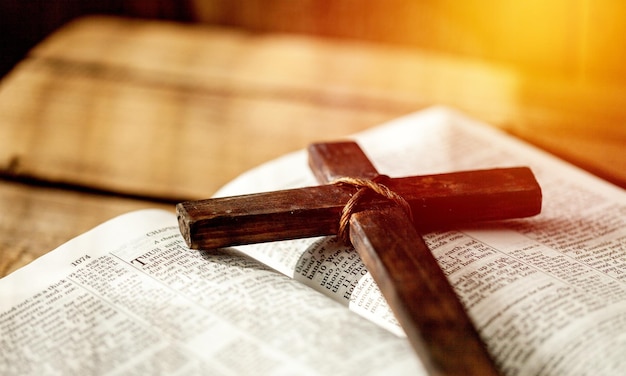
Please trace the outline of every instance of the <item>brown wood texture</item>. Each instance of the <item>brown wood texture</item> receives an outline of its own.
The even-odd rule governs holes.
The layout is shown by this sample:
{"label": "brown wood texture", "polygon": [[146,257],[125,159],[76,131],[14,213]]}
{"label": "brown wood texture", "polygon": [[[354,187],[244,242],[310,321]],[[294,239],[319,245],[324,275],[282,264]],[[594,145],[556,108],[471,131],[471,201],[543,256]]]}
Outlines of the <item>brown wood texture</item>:
{"label": "brown wood texture", "polygon": [[[363,210],[352,214],[350,218],[350,240],[376,282],[408,337],[410,342],[431,375],[498,375],[495,366],[460,301],[427,246],[402,207],[395,205],[381,210]],[[310,166],[320,183],[328,183],[342,177],[372,179],[379,174],[360,147],[354,141],[311,145],[309,149]]]}
{"label": "brown wood texture", "polygon": [[373,179],[379,176],[378,172],[364,152],[356,142],[349,141],[339,142],[314,143],[307,148],[309,165],[318,182],[326,184],[332,183],[338,179],[345,177],[356,177],[366,179]]}
{"label": "brown wood texture", "polygon": [[[275,33],[255,33],[236,29],[100,17],[76,20],[48,38],[0,82],[0,176],[13,180],[41,182],[68,190],[91,188],[103,193],[140,198],[138,207],[153,199],[157,202],[206,198],[243,171],[275,157],[319,141],[336,139],[430,105],[448,105],[514,134],[622,186],[626,186],[626,126],[626,97],[619,83],[594,84],[555,77],[534,76],[506,67],[453,56],[385,45]],[[25,220],[36,230],[24,247],[6,247],[0,250],[0,270],[12,269],[26,262],[7,261],[39,256],[73,235],[46,224],[44,215],[33,215]],[[41,207],[46,209],[46,187],[34,187],[30,197],[12,196],[11,207],[30,205],[29,200],[42,200]],[[10,245],[19,243],[11,233],[19,225],[15,222],[0,234]],[[98,201],[100,196],[83,191],[72,196]],[[66,214],[68,230],[83,216]],[[105,211],[86,215],[89,220],[119,213]],[[2,212],[7,224],[18,219]]]}
{"label": "brown wood texture", "polygon": [[[320,186],[185,202],[177,204],[177,214],[181,231],[188,245],[194,249],[207,249],[261,242],[337,234],[342,209],[356,190],[353,186],[339,184],[328,184]],[[410,205],[416,225],[435,226],[455,224],[471,221],[504,219],[531,216],[539,213],[541,209],[541,190],[531,171],[527,168],[510,168],[456,172],[452,173],[388,179],[384,182],[387,187],[404,198]],[[384,207],[390,204],[384,197],[374,196],[362,204],[368,207]]]}
{"label": "brown wood texture", "polygon": [[626,100],[620,87],[582,85],[554,79],[534,78],[507,68],[405,48],[280,34],[255,34],[229,29],[92,17],[70,24],[39,46],[2,84],[0,91],[0,171],[98,187],[111,191],[161,197],[197,199],[206,197],[235,176],[259,163],[317,141],[336,139],[430,105],[450,105],[520,136],[611,180],[626,184],[626,159],[622,157],[626,138],[626,128],[619,126],[625,119]]}

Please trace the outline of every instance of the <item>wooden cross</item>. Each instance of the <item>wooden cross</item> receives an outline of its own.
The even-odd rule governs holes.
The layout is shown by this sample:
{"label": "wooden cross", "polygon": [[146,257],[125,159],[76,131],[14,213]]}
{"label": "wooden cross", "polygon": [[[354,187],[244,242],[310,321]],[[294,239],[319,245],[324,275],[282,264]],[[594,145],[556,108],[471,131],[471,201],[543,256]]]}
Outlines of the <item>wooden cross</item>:
{"label": "wooden cross", "polygon": [[[454,375],[493,375],[497,374],[492,362],[470,320],[443,272],[412,222],[408,213],[400,206],[395,205],[382,209],[367,209],[350,215],[350,240],[380,289],[425,367],[431,374]],[[376,169],[355,142],[331,144],[314,144],[309,149],[309,162],[319,182],[329,183],[348,176],[375,180],[379,175]]]}
{"label": "wooden cross", "polygon": [[[404,330],[412,346],[432,375],[492,375],[498,373],[458,298],[416,228],[422,229],[479,220],[491,220],[531,216],[541,211],[541,191],[531,171],[527,168],[494,169],[402,178],[382,178],[357,144],[350,142],[311,145],[309,149],[309,163],[319,182],[331,184],[305,188],[188,202],[177,205],[180,230],[191,249],[207,249],[259,242],[337,234],[340,230],[340,220],[347,203],[356,195],[361,199],[349,212],[349,238],[373,277]],[[367,194],[367,190],[346,177],[360,179],[386,189],[408,207],[404,208],[385,196]]]}

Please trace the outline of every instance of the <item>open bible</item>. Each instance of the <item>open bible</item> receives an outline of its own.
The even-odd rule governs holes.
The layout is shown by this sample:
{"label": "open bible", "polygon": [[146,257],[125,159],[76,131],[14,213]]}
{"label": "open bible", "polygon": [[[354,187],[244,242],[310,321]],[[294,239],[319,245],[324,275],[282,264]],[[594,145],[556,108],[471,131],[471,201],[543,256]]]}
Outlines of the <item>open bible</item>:
{"label": "open bible", "polygon": [[[146,210],[120,216],[72,240],[0,281],[0,374],[8,374],[350,374],[421,374],[425,373],[378,288],[354,250],[331,237],[265,243],[218,250],[193,251],[187,248],[180,234],[174,212]],[[626,192],[541,151],[449,109],[434,107],[353,136],[377,167],[390,176],[433,174],[446,171],[526,165],[532,168],[543,190],[544,211],[536,217],[437,229],[423,236],[454,288],[501,372],[506,375],[619,374],[626,366],[626,220]],[[231,182],[216,194],[222,196],[316,185],[303,150],[258,167]]]}

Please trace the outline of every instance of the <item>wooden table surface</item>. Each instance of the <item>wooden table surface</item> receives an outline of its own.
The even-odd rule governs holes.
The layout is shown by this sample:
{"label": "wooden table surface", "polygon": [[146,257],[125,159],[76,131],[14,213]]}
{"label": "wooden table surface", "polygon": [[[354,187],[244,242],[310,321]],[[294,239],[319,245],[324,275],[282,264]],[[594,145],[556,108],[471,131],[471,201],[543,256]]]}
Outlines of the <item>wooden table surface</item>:
{"label": "wooden table surface", "polygon": [[626,91],[617,85],[570,82],[554,77],[538,77],[478,61],[391,46],[281,34],[252,34],[240,30],[98,17],[79,20],[58,31],[37,47],[0,84],[0,274],[4,276],[73,237],[114,216],[139,208],[158,207],[172,210],[176,201],[210,197],[218,188],[249,168],[316,141],[336,139],[432,105],[449,105],[541,147],[616,184],[626,188]]}

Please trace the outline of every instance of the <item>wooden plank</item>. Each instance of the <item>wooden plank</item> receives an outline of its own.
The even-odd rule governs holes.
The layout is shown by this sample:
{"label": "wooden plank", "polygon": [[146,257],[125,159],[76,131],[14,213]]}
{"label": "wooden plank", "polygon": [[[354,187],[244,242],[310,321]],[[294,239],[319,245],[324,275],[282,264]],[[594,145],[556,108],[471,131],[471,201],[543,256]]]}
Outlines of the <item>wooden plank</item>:
{"label": "wooden plank", "polygon": [[173,206],[140,200],[99,195],[59,189],[33,186],[10,182],[0,181],[0,250],[0,277],[4,276],[51,250],[70,239],[111,218],[130,211],[147,208],[159,208],[173,211]]}
{"label": "wooden plank", "polygon": [[224,184],[242,172],[262,162],[303,147],[311,140],[324,136],[340,137],[391,118],[388,114],[375,111],[364,111],[355,116],[356,110],[274,98],[267,92],[269,99],[241,94],[223,95],[220,88],[155,87],[121,81],[112,83],[96,77],[76,77],[74,73],[63,72],[27,62],[28,74],[13,76],[0,94],[0,117],[4,125],[0,130],[0,164],[7,173],[38,177],[47,180],[92,186],[118,192],[184,199],[207,197]]}
{"label": "wooden plank", "polygon": [[110,191],[183,200],[207,197],[238,174],[262,162],[320,140],[338,138],[433,104],[450,105],[531,141],[606,178],[626,186],[626,158],[622,158],[626,137],[624,126],[626,102],[620,87],[587,87],[566,82],[533,79],[507,69],[474,61],[394,47],[275,34],[255,34],[220,28],[103,18],[87,18],[68,25],[33,51],[29,58],[0,84],[0,173],[93,187]]}

